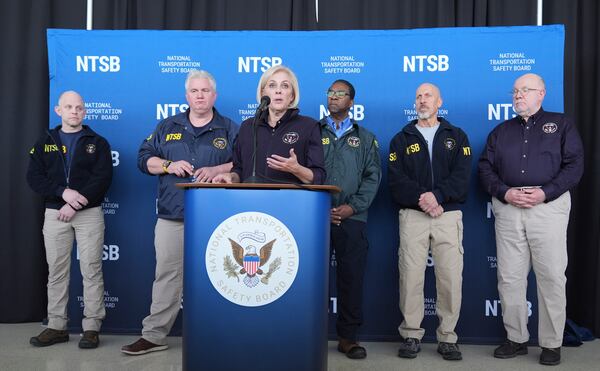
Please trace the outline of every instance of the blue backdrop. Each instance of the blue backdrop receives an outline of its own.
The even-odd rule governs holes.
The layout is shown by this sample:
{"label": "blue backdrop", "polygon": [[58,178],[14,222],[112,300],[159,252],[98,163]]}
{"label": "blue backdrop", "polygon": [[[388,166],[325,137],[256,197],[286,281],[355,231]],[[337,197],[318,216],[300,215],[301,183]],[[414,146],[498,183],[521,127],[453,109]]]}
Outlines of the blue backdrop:
{"label": "blue backdrop", "polygon": [[[218,98],[216,105],[220,112],[238,122],[252,115],[256,106],[256,86],[262,72],[275,63],[292,67],[300,80],[300,112],[318,119],[327,113],[325,92],[334,79],[343,78],[353,82],[357,92],[352,113],[355,119],[378,136],[385,177],[371,210],[368,226],[370,246],[364,296],[365,320],[361,333],[362,340],[396,340],[401,316],[398,308],[397,259],[398,232],[397,211],[388,192],[386,170],[389,141],[414,115],[414,93],[420,83],[429,82],[439,85],[444,102],[439,114],[464,129],[470,139],[474,156],[470,196],[464,207],[464,240],[465,260],[462,309],[457,331],[462,342],[495,342],[505,336],[501,320],[501,308],[496,287],[496,260],[490,199],[478,186],[476,163],[488,133],[498,123],[513,116],[510,91],[515,78],[526,72],[536,72],[545,78],[548,92],[544,105],[547,110],[562,111],[564,26],[526,27],[454,28],[382,31],[316,31],[300,32],[260,31],[111,31],[47,30],[50,77],[50,127],[60,122],[52,109],[62,91],[72,89],[81,93],[86,103],[86,123],[110,141],[113,152],[114,180],[103,205],[106,217],[104,256],[105,298],[108,313],[102,330],[109,332],[139,332],[142,320],[149,310],[155,260],[153,241],[157,179],[140,173],[135,164],[139,145],[161,119],[185,110],[184,81],[189,68],[206,69],[217,79]],[[426,281],[425,340],[434,340],[437,323],[435,312],[434,262],[430,261]],[[72,330],[80,329],[82,290],[76,261],[72,266],[69,315]],[[535,289],[530,283],[528,294],[531,307],[532,336],[536,337],[537,313]],[[334,335],[335,292],[331,289],[329,334]],[[181,325],[178,320],[173,332],[178,333]]]}

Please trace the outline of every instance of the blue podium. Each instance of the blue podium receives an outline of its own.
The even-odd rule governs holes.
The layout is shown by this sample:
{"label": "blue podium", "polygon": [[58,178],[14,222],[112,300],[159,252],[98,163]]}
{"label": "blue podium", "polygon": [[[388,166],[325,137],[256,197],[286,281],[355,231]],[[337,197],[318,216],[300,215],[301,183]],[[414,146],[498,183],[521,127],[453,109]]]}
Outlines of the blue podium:
{"label": "blue podium", "polygon": [[330,192],[338,190],[332,186],[303,186],[272,184],[235,184],[229,185],[192,183],[179,185],[186,188],[185,203],[184,298],[183,321],[183,369],[188,370],[303,370],[310,371],[327,369],[327,331]]}

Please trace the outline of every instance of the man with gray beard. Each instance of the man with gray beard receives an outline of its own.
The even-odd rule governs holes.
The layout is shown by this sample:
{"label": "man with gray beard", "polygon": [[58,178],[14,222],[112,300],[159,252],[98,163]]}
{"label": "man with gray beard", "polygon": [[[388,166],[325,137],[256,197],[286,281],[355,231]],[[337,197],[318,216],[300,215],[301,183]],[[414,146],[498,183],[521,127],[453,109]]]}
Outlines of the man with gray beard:
{"label": "man with gray beard", "polygon": [[397,355],[402,358],[415,358],[420,350],[420,342],[425,332],[421,325],[424,315],[424,278],[428,255],[430,248],[435,264],[436,286],[437,295],[436,310],[439,320],[437,331],[438,351],[445,360],[462,360],[462,355],[457,344],[457,335],[454,330],[459,317],[462,295],[463,248],[462,243],[463,230],[461,204],[466,200],[471,169],[471,150],[467,136],[461,129],[452,125],[445,119],[437,116],[442,100],[438,86],[424,82],[416,91],[415,106],[419,118],[407,124],[391,141],[388,165],[389,184],[392,197],[399,207],[399,305],[404,318],[398,329],[403,341]]}

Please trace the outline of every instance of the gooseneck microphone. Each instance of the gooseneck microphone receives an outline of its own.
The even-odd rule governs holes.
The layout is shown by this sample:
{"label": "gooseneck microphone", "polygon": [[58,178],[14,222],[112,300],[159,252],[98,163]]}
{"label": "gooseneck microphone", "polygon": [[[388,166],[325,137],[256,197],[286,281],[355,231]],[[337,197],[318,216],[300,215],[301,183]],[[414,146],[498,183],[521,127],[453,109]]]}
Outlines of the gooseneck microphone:
{"label": "gooseneck microphone", "polygon": [[256,111],[255,116],[255,118],[258,113],[265,111],[268,107],[271,101],[269,97],[267,96],[262,96],[261,99],[259,106]]}
{"label": "gooseneck microphone", "polygon": [[262,96],[258,107],[255,113],[253,120],[253,136],[252,165],[252,175],[242,181],[245,183],[260,183],[260,179],[256,175],[256,167],[257,143],[257,120],[260,115],[267,109],[269,105],[271,100],[268,96]]}

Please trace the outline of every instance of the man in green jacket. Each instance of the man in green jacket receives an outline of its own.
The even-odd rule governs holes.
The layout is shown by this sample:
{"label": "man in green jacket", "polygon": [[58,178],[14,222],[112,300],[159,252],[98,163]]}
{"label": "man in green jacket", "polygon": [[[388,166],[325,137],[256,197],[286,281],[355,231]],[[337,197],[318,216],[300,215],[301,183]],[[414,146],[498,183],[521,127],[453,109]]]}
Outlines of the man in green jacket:
{"label": "man in green jacket", "polygon": [[375,137],[370,131],[360,126],[348,116],[354,102],[355,90],[352,84],[345,80],[336,80],[327,91],[329,115],[320,121],[327,176],[326,184],[339,186],[342,191],[332,196],[331,221],[331,249],[335,254],[337,265],[337,302],[338,314],[336,326],[339,339],[338,350],[351,359],[362,359],[366,357],[366,349],[357,343],[357,331],[362,322],[362,303],[363,281],[366,264],[368,245],[366,234],[367,211],[375,197],[381,180],[381,166],[378,145]]}

